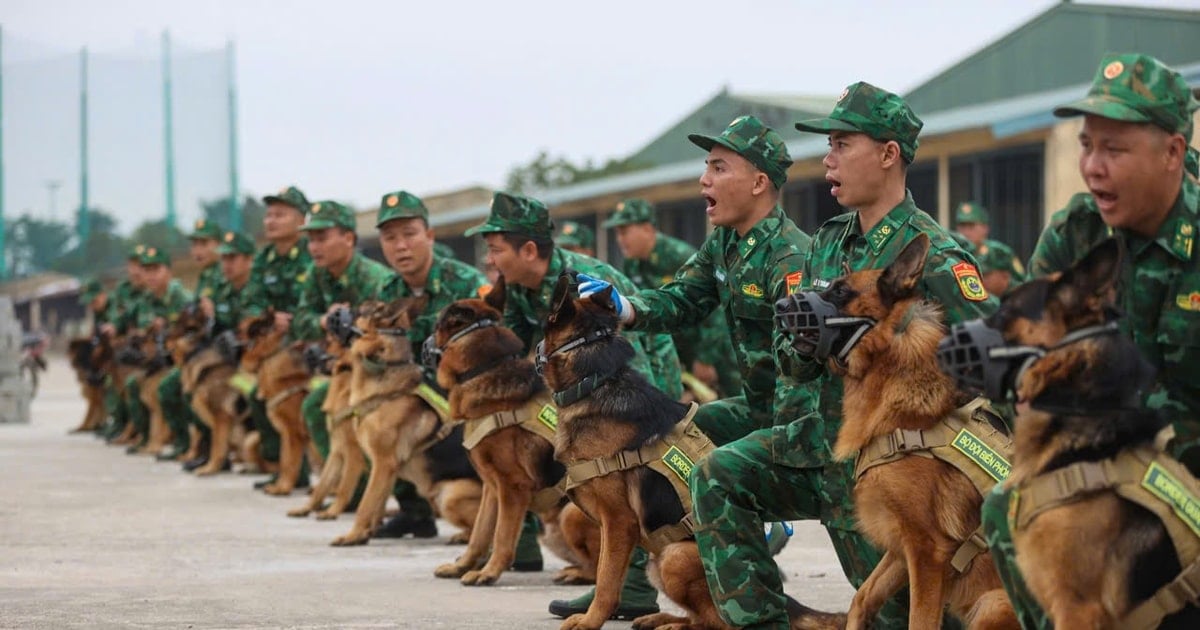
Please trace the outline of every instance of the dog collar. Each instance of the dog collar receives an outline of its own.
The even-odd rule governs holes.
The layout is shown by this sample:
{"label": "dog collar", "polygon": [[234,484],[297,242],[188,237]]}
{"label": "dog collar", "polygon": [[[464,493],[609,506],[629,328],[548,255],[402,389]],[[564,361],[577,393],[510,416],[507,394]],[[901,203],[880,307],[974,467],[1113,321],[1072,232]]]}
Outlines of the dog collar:
{"label": "dog collar", "polygon": [[556,405],[560,409],[571,405],[589,396],[597,389],[617,374],[621,367],[612,370],[587,376],[564,389],[553,392],[552,397]]}
{"label": "dog collar", "polygon": [[538,374],[542,376],[545,366],[552,355],[568,352],[585,345],[610,338],[616,333],[610,328],[602,328],[584,334],[571,340],[564,344],[548,352],[545,351],[545,339],[541,340],[536,347],[535,367]]}

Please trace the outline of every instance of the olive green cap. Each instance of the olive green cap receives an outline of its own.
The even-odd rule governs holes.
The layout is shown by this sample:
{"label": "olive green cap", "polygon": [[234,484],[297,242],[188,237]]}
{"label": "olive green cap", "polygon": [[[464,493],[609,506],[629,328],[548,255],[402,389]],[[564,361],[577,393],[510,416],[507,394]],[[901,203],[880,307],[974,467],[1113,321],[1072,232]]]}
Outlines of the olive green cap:
{"label": "olive green cap", "polygon": [[287,205],[297,210],[303,214],[307,214],[310,208],[310,204],[303,192],[295,186],[289,186],[282,189],[274,195],[268,195],[263,197],[263,203],[269,205],[275,203]]}
{"label": "olive green cap", "polygon": [[968,224],[972,223],[989,224],[989,215],[986,209],[977,202],[969,201],[960,204],[956,212],[955,224]]}
{"label": "olive green cap", "polygon": [[594,232],[587,226],[575,221],[564,221],[559,231],[554,238],[555,243],[560,246],[569,247],[577,247],[590,249],[594,249],[596,240]]}
{"label": "olive green cap", "polygon": [[405,218],[419,218],[424,220],[428,223],[430,213],[419,197],[405,191],[402,190],[386,194],[382,197],[377,217],[376,228],[391,220]]}
{"label": "olive green cap", "polygon": [[646,200],[638,198],[631,198],[619,203],[610,218],[603,222],[602,227],[609,228],[625,225],[643,223],[648,223],[656,225],[656,211],[654,206]]}
{"label": "olive green cap", "polygon": [[773,184],[778,188],[783,186],[787,179],[787,170],[793,163],[781,136],[756,117],[745,115],[734,119],[719,136],[710,136],[699,134],[691,134],[687,137],[692,143],[707,151],[711,151],[714,146],[720,145],[740,155],[769,177]]}
{"label": "olive green cap", "polygon": [[144,244],[136,244],[129,249],[127,256],[127,260],[131,260],[140,262],[141,257],[144,252],[146,248]]}
{"label": "olive green cap", "polygon": [[233,254],[243,254],[253,256],[256,252],[256,245],[254,240],[247,235],[240,233],[229,231],[223,235],[221,243],[217,249],[218,254],[222,255]]}
{"label": "olive green cap", "polygon": [[356,228],[356,220],[355,213],[349,207],[336,201],[326,200],[311,204],[309,217],[307,223],[299,229],[303,231],[319,230],[333,228],[342,228],[353,232]]}
{"label": "olive green cap", "polygon": [[552,240],[553,222],[550,218],[548,209],[541,201],[528,197],[501,192],[496,192],[493,197],[487,221],[466,230],[464,236],[502,232],[506,232],[524,235],[538,240]]}
{"label": "olive green cap", "polygon": [[196,220],[193,227],[193,231],[189,234],[188,238],[192,240],[214,240],[219,241],[222,237],[223,232],[219,224],[202,218]]}
{"label": "olive green cap", "polygon": [[908,163],[912,162],[919,146],[918,135],[924,124],[902,97],[865,82],[856,82],[844,90],[829,116],[825,118],[800,121],[795,126],[799,131],[827,134],[833,131],[855,132],[864,134],[880,142],[895,141],[899,146],[902,158]]}
{"label": "olive green cap", "polygon": [[79,299],[79,304],[86,304],[90,302],[98,295],[104,291],[104,288],[101,282],[97,279],[91,279],[85,283],[82,287]]}
{"label": "olive green cap", "polygon": [[164,265],[169,266],[171,262],[168,252],[156,247],[146,247],[140,257],[139,261],[143,266],[152,265]]}

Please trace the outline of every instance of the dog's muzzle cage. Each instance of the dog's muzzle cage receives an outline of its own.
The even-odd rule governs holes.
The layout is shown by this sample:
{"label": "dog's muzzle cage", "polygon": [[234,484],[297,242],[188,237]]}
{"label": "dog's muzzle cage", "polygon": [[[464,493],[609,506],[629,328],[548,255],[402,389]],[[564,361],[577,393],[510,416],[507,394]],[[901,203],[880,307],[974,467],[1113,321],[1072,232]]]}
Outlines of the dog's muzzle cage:
{"label": "dog's muzzle cage", "polygon": [[790,336],[793,348],[800,354],[824,363],[832,357],[843,365],[851,350],[876,323],[874,319],[867,317],[840,315],[836,306],[825,300],[816,292],[800,292],[788,296],[776,302],[775,309],[776,327]]}
{"label": "dog's muzzle cage", "polygon": [[539,377],[543,377],[545,368],[548,362],[548,357],[545,353],[545,343],[544,339],[536,343],[534,360],[535,364],[535,372]]}
{"label": "dog's muzzle cage", "polygon": [[332,356],[326,352],[319,344],[314,343],[306,346],[303,351],[303,358],[310,372],[315,373],[328,373],[328,363]]}
{"label": "dog's muzzle cage", "polygon": [[1045,354],[1044,349],[1028,346],[1007,346],[1001,332],[990,327],[980,318],[952,325],[949,332],[939,343],[937,356],[941,370],[953,379],[961,389],[983,395],[991,400],[1000,401],[1006,400],[1017,384],[1019,374],[1033,362]]}
{"label": "dog's muzzle cage", "polygon": [[237,366],[245,346],[238,338],[236,332],[232,330],[226,330],[216,336],[213,343],[215,348],[224,361]]}
{"label": "dog's muzzle cage", "polygon": [[423,367],[429,370],[434,371],[438,370],[443,352],[441,348],[437,346],[435,337],[432,333],[424,341],[421,346],[421,363]]}
{"label": "dog's muzzle cage", "polygon": [[338,341],[344,347],[348,346],[354,339],[364,333],[353,325],[354,317],[350,310],[345,307],[339,307],[327,315],[325,320],[326,328]]}

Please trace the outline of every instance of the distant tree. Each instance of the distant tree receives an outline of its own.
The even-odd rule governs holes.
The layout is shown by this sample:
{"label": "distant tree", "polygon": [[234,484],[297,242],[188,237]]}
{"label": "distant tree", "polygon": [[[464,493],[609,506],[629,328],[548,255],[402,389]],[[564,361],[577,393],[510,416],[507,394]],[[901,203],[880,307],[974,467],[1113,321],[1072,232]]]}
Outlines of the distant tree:
{"label": "distant tree", "polygon": [[[241,220],[242,230],[257,239],[262,236],[262,221],[265,214],[265,207],[257,197],[247,196],[243,200],[241,206]],[[201,202],[203,215],[207,220],[216,222],[225,229],[230,229],[232,225],[229,210],[229,198],[225,197],[215,200]]]}
{"label": "distant tree", "polygon": [[552,157],[543,149],[531,162],[511,168],[506,178],[506,190],[517,193],[524,193],[561,187],[582,182],[645,169],[650,165],[625,159],[609,159],[599,167],[589,158],[581,165],[573,163],[565,157]]}
{"label": "distant tree", "polygon": [[175,254],[181,253],[187,249],[187,242],[186,233],[173,226],[168,226],[164,220],[146,221],[135,229],[129,240],[134,243],[143,244],[147,246],[164,249]]}
{"label": "distant tree", "polygon": [[73,236],[73,230],[69,225],[60,221],[37,218],[26,213],[14,220],[6,222],[7,251],[9,272],[13,277],[25,276],[50,269],[64,252]]}

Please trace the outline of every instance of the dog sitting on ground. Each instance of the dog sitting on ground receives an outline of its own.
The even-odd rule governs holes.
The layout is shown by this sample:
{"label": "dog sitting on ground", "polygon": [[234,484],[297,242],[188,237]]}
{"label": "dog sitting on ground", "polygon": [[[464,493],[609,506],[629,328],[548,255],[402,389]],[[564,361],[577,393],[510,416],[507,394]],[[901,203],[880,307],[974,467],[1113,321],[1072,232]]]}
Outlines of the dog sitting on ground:
{"label": "dog sitting on ground", "polygon": [[350,345],[353,362],[350,401],[354,408],[353,421],[358,442],[371,462],[371,471],[351,530],[333,541],[334,546],[366,544],[373,530],[382,522],[387,498],[398,477],[413,482],[419,495],[430,503],[436,514],[461,529],[450,541],[465,543],[475,522],[482,491],[482,485],[462,445],[462,425],[451,425],[445,409],[437,410],[433,405],[441,398],[428,395],[421,367],[413,361],[411,344],[406,332],[421,308],[418,302],[405,299],[378,308],[359,320],[363,334]]}
{"label": "dog sitting on ground", "polygon": [[107,417],[107,410],[104,403],[105,393],[105,383],[112,370],[113,352],[107,338],[99,334],[88,337],[72,339],[68,345],[68,356],[81,388],[81,392],[87,404],[86,410],[81,424],[70,432],[74,433],[96,431],[101,428]]}
{"label": "dog sitting on ground", "polygon": [[157,322],[144,331],[132,333],[130,343],[138,346],[139,352],[143,359],[141,365],[143,369],[139,382],[139,399],[146,409],[148,420],[148,434],[144,445],[135,453],[155,455],[162,451],[172,438],[172,430],[166,423],[158,393],[158,387],[167,375],[172,364],[172,359],[166,346],[167,332],[163,323]]}
{"label": "dog sitting on ground", "polygon": [[[1018,411],[1012,474],[1006,483],[1014,491],[1009,513],[1017,565],[1031,593],[1059,628],[1200,628],[1200,606],[1193,595],[1200,584],[1200,522],[1196,515],[1200,486],[1190,472],[1161,449],[1171,435],[1159,413],[1144,406],[1143,399],[1154,383],[1154,368],[1142,358],[1134,342],[1119,333],[1112,305],[1123,256],[1118,241],[1111,239],[1098,246],[1070,270],[1021,285],[1003,299],[1000,309],[976,328],[977,321],[954,327],[942,353],[950,372],[977,383],[994,379],[1002,393],[1014,392]],[[953,357],[969,338],[992,339],[977,353],[984,362],[979,373],[968,373]]]}
{"label": "dog sitting on ground", "polygon": [[[983,540],[979,513],[984,494],[1007,475],[1011,443],[999,418],[989,414],[983,401],[959,394],[952,379],[937,369],[938,345],[945,332],[940,308],[917,293],[931,242],[922,234],[908,244],[886,269],[863,270],[841,277],[820,294],[808,293],[787,297],[791,308],[779,317],[800,352],[828,362],[830,371],[841,376],[844,385],[843,416],[833,453],[838,460],[856,458],[854,501],[859,531],[886,553],[856,593],[848,615],[847,628],[868,628],[885,602],[907,584],[910,590],[909,628],[938,628],[945,608],[972,628],[1020,628]],[[835,316],[847,323],[845,328],[825,328],[824,335],[837,335],[828,357],[819,352],[823,323],[813,321]],[[988,465],[971,456],[977,451],[991,453]]]}
{"label": "dog sitting on ground", "polygon": [[[191,398],[190,404],[196,415],[212,432],[208,445],[207,463],[193,471],[197,476],[209,476],[227,469],[231,447],[241,443],[235,439],[236,430],[247,413],[246,404],[240,393],[230,382],[237,369],[215,344],[211,331],[212,320],[198,308],[183,309],[174,325],[170,345],[176,365],[180,365],[180,382],[183,393]],[[202,441],[194,434],[191,451],[180,459],[190,460],[201,454]]]}
{"label": "dog sitting on ground", "polygon": [[541,378],[537,375],[533,361],[522,356],[522,343],[515,333],[501,325],[506,287],[502,276],[484,299],[462,299],[448,306],[439,318],[427,347],[435,348],[436,364],[438,383],[449,392],[450,417],[465,423],[465,444],[484,485],[480,511],[466,550],[456,561],[436,568],[437,577],[458,578],[466,585],[492,585],[513,562],[523,517],[528,509],[537,513],[545,526],[542,542],[570,564],[553,579],[560,584],[593,584],[599,551],[599,529],[567,499],[558,484],[566,470],[554,458],[554,435],[557,425],[557,412]]}

